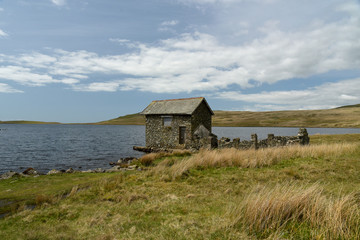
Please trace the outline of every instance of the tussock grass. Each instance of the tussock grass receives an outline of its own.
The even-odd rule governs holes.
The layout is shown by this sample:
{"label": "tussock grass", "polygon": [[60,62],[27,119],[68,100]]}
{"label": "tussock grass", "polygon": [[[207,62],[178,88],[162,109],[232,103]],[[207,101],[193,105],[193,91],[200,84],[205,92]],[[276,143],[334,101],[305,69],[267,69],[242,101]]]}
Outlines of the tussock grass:
{"label": "tussock grass", "polygon": [[[148,171],[130,171],[111,173],[79,173],[57,176],[42,176],[35,178],[20,178],[4,180],[0,184],[0,195],[5,199],[14,200],[23,195],[33,200],[38,195],[39,206],[31,210],[27,206],[0,220],[0,239],[360,239],[359,231],[360,185],[360,145],[331,144],[327,147],[320,145],[316,147],[268,149],[269,152],[253,151],[239,153],[230,149],[214,151],[205,151],[185,157],[163,156],[154,160],[154,164],[159,164]],[[183,174],[186,178],[173,178],[174,170],[189,160],[201,157],[208,157],[208,162],[193,164]],[[247,168],[242,168],[235,158],[236,154],[247,157],[247,162],[263,159],[263,163],[243,164]],[[218,163],[214,160],[217,153]]]}
{"label": "tussock grass", "polygon": [[188,150],[184,150],[180,149],[178,150],[174,150],[171,152],[162,152],[150,153],[142,156],[139,160],[140,163],[145,166],[150,166],[154,164],[154,161],[165,157],[171,158],[174,157],[184,157],[192,155],[190,154],[192,153]]}
{"label": "tussock grass", "polygon": [[232,220],[230,227],[238,227],[262,238],[267,237],[270,233],[288,231],[299,231],[299,229],[308,230],[311,239],[360,239],[360,200],[353,194],[349,194],[338,197],[327,197],[323,192],[322,188],[317,184],[309,186],[298,186],[293,183],[274,186],[256,187],[252,190],[244,197],[237,202],[237,206],[231,209],[228,214]]}
{"label": "tussock grass", "polygon": [[337,157],[347,153],[353,153],[359,145],[352,143],[341,144],[298,146],[292,146],[276,148],[271,148],[256,150],[251,149],[247,150],[238,150],[233,148],[214,150],[203,150],[196,154],[186,159],[175,161],[171,159],[166,159],[155,167],[152,171],[158,174],[167,173],[174,179],[187,173],[190,169],[199,168],[226,167],[231,167],[254,168],[268,166],[275,164],[285,159],[300,158],[306,158]]}

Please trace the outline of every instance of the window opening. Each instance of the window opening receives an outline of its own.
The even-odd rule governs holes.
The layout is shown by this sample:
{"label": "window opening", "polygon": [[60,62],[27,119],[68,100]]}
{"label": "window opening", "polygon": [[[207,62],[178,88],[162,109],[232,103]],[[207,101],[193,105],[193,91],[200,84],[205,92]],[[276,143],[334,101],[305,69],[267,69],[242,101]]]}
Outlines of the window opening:
{"label": "window opening", "polygon": [[163,119],[163,126],[170,127],[172,122],[172,117],[170,116],[164,116]]}

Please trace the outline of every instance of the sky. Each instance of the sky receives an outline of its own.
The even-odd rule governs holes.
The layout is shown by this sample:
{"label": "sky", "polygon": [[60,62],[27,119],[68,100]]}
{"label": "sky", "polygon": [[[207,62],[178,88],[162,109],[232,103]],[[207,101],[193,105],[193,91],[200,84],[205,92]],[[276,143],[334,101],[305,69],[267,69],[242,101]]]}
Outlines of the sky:
{"label": "sky", "polygon": [[325,109],[360,103],[360,0],[138,0],[0,0],[0,120],[33,120],[69,123],[95,122],[115,118],[119,116],[140,112],[153,100],[195,97],[205,97],[213,110],[269,111],[282,110]]}

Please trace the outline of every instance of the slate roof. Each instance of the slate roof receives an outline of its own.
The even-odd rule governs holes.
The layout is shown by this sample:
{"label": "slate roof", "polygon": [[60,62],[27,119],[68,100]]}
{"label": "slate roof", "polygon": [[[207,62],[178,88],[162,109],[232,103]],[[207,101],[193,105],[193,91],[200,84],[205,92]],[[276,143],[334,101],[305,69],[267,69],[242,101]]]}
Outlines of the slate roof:
{"label": "slate roof", "polygon": [[141,114],[146,115],[164,115],[168,114],[171,115],[175,114],[180,115],[192,115],[199,105],[204,101],[205,103],[212,115],[214,115],[213,111],[211,109],[205,99],[205,98],[201,97],[198,97],[194,98],[175,99],[165,100],[160,100],[152,101],[141,113]]}

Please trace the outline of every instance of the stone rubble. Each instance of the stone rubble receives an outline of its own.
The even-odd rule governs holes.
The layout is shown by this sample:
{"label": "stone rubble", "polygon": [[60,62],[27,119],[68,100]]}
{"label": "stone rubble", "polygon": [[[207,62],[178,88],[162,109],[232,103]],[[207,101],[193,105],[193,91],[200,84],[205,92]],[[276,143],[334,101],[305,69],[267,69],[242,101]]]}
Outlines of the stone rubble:
{"label": "stone rubble", "polygon": [[218,142],[218,148],[225,148],[248,149],[254,149],[274,147],[293,145],[308,145],[310,141],[306,128],[300,128],[297,136],[274,136],[274,134],[268,134],[268,138],[258,141],[258,137],[257,134],[252,134],[250,141],[245,140],[240,142],[240,138],[234,138],[232,141],[228,138],[222,137]]}
{"label": "stone rubble", "polygon": [[85,170],[81,171],[70,168],[66,170],[61,170],[53,169],[48,172],[45,174],[41,174],[37,172],[34,168],[29,168],[24,171],[20,173],[18,173],[14,171],[10,171],[0,175],[0,180],[13,178],[18,177],[36,177],[42,175],[68,174],[75,173],[107,173],[125,171],[133,171],[135,170],[140,171],[144,170],[135,164],[132,164],[134,160],[138,159],[133,157],[129,157],[127,158],[121,158],[116,162],[115,163],[111,162],[110,163],[113,167],[109,169],[104,169],[100,168]]}

